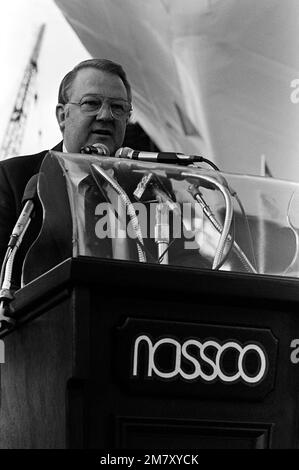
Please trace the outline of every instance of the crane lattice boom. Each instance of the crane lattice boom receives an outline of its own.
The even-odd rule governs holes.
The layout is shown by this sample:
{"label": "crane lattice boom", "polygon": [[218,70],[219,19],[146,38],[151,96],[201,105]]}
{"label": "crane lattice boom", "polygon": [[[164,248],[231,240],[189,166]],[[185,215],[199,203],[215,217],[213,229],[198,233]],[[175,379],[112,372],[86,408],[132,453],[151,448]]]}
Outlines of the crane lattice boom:
{"label": "crane lattice boom", "polygon": [[45,28],[44,23],[40,28],[38,34],[33,50],[27,65],[21,82],[10,118],[4,136],[0,152],[0,159],[16,156],[19,152],[23,139],[28,112],[31,101],[34,96],[34,84],[38,69],[38,59]]}

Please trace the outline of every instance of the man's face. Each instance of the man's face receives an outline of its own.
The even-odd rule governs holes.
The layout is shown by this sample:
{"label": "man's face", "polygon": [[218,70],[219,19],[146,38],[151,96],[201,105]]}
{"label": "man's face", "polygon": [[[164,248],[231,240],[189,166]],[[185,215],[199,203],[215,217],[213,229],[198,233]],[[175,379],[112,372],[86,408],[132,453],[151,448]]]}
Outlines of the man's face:
{"label": "man's face", "polygon": [[[121,147],[124,139],[125,132],[127,121],[127,116],[120,119],[113,118],[109,110],[109,106],[105,102],[97,115],[92,116],[84,114],[78,105],[68,103],[65,105],[57,105],[56,113],[58,122],[63,135],[64,143],[68,152],[73,153],[79,153],[81,148],[86,145],[92,145],[98,143],[102,143],[106,145],[110,151],[110,155],[114,155],[117,149]],[[101,97],[128,100],[126,89],[120,77],[94,68],[88,68],[79,70],[71,86],[68,91],[68,102],[79,103],[81,99],[90,95],[101,95]]]}

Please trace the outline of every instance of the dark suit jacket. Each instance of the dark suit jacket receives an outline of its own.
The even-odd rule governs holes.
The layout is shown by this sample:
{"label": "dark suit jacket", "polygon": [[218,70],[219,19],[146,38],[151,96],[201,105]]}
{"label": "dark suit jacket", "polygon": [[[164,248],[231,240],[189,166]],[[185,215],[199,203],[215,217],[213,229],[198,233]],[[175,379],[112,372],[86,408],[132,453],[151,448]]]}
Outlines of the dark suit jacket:
{"label": "dark suit jacket", "polygon": [[[3,260],[11,233],[19,215],[22,209],[22,200],[26,184],[33,175],[39,172],[42,161],[48,151],[46,150],[37,154],[17,157],[8,159],[0,162],[0,260],[1,266]],[[30,236],[25,236],[15,260],[15,267],[13,279],[13,283],[15,287],[20,286],[20,279],[22,262],[28,249],[38,234],[40,227],[41,218],[37,216],[34,224],[33,222],[33,227],[30,231]],[[52,150],[62,151],[62,141]]]}

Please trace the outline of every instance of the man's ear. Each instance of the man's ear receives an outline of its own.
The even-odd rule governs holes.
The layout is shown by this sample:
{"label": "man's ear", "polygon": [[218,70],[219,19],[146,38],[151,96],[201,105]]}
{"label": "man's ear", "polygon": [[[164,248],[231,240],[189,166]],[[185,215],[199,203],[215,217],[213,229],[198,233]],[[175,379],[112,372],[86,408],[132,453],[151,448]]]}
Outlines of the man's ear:
{"label": "man's ear", "polygon": [[64,133],[65,125],[65,106],[62,104],[58,103],[56,107],[56,116],[59,127],[62,133]]}

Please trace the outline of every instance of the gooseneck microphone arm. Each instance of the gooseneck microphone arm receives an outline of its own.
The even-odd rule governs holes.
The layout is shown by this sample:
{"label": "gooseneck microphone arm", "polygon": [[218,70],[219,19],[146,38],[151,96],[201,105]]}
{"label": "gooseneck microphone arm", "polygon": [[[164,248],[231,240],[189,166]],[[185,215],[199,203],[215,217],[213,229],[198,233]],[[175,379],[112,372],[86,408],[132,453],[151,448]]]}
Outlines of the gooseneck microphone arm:
{"label": "gooseneck microphone arm", "polygon": [[14,324],[14,320],[8,316],[7,311],[9,302],[13,299],[12,286],[12,279],[14,260],[18,249],[29,226],[34,209],[34,200],[37,194],[37,184],[38,176],[36,173],[29,181],[26,186],[23,197],[22,202],[24,206],[11,234],[7,249],[1,269],[0,280],[0,328],[3,321],[4,322],[10,324]]}
{"label": "gooseneck microphone arm", "polygon": [[206,175],[201,175],[183,172],[182,171],[181,176],[188,178],[189,177],[193,177],[201,179],[215,186],[219,189],[223,196],[226,204],[225,218],[222,231],[221,232],[214,259],[212,267],[213,270],[217,270],[221,263],[224,249],[225,245],[229,232],[233,216],[233,205],[231,200],[231,196],[229,191],[224,185],[220,184],[217,180]]}
{"label": "gooseneck microphone arm", "polygon": [[[197,185],[194,184],[189,186],[188,190],[193,197],[201,206],[204,213],[218,232],[221,235],[224,229],[215,217],[207,203],[205,201]],[[233,244],[233,249],[245,268],[247,272],[257,273],[256,269],[253,266],[239,246],[232,238],[228,233],[226,240]],[[217,268],[216,266],[214,269],[218,269],[220,267],[220,263]]]}

